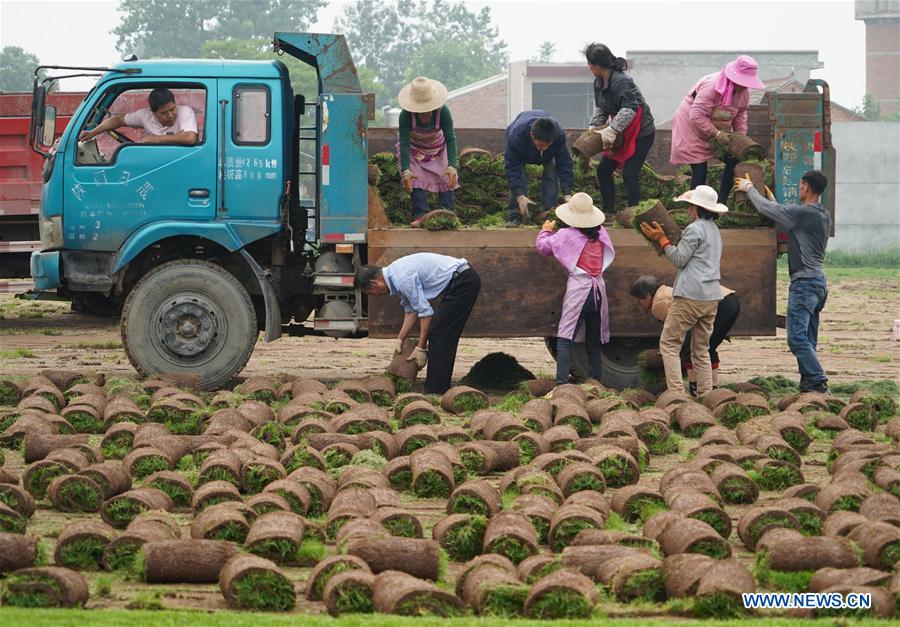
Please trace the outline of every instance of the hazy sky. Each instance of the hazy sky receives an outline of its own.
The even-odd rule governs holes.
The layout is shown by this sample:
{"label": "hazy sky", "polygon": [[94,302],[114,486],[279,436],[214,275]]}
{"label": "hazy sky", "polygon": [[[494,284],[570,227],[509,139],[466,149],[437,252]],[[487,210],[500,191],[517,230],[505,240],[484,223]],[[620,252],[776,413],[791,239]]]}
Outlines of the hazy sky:
{"label": "hazy sky", "polygon": [[[847,1],[676,1],[592,1],[504,0],[466,3],[473,11],[489,5],[502,38],[508,43],[511,60],[530,58],[545,39],[556,43],[556,61],[581,61],[578,51],[587,41],[603,41],[620,57],[630,50],[666,49],[691,50],[817,50],[825,67],[812,75],[829,81],[834,101],[852,108],[860,103],[865,91],[865,23],[855,20],[853,2]],[[43,63],[101,65],[117,62],[122,55],[115,50],[115,37],[109,33],[119,21],[116,0],[25,1],[0,0],[0,43],[19,46],[37,55]],[[331,32],[335,19],[347,2],[333,2],[320,12],[314,31]]]}

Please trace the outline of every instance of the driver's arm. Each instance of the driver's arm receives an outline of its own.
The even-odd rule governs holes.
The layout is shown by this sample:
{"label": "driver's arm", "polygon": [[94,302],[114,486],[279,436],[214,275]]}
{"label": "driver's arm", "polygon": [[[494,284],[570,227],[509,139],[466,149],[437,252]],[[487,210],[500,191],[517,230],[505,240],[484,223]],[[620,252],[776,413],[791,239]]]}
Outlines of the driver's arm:
{"label": "driver's arm", "polygon": [[141,139],[141,143],[148,144],[157,144],[184,145],[191,146],[196,144],[198,139],[198,133],[191,131],[181,131],[183,132],[167,135],[147,135]]}
{"label": "driver's arm", "polygon": [[123,115],[113,115],[93,129],[89,131],[83,131],[79,136],[79,141],[87,141],[102,133],[110,130],[114,130],[118,128],[126,125],[126,123]]}

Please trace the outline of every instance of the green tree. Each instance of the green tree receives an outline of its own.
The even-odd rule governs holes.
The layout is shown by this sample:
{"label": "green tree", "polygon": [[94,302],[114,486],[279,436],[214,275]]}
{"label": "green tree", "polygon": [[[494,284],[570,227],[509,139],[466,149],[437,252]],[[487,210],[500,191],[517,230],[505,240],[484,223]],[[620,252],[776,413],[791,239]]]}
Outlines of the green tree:
{"label": "green tree", "polygon": [[[467,9],[463,2],[412,0],[358,0],[345,8],[335,25],[335,30],[346,35],[357,63],[371,70],[392,101],[403,84],[412,76],[422,74],[444,82],[450,89],[502,72],[508,60],[507,44],[499,38],[499,31],[493,26],[490,8],[484,8],[476,13]],[[472,69],[462,65],[464,58],[474,65]],[[437,63],[444,54],[448,59]]]}
{"label": "green tree", "polygon": [[0,52],[0,91],[6,92],[19,91],[31,91],[33,86],[34,70],[40,63],[38,57],[17,46],[4,46]]}
{"label": "green tree", "polygon": [[550,41],[545,41],[540,44],[536,57],[533,60],[539,63],[551,63],[556,52],[556,45]]}
{"label": "green tree", "polygon": [[111,32],[117,36],[117,49],[124,53],[135,52],[140,58],[165,57],[199,57],[207,41],[230,39],[270,39],[274,31],[304,31],[315,21],[318,9],[327,4],[325,0],[122,0],[118,10],[123,14],[120,24]]}
{"label": "green tree", "polygon": [[880,104],[870,93],[866,93],[860,106],[855,108],[854,112],[864,116],[869,120],[878,120],[882,118]]}

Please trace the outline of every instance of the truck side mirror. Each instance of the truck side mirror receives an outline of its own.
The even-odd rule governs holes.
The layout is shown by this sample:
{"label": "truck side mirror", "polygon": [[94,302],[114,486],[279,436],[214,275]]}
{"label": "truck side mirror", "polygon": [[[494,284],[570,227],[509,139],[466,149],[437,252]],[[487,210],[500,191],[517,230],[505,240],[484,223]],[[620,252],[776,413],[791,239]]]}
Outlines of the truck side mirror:
{"label": "truck side mirror", "polygon": [[57,114],[57,110],[55,106],[47,105],[44,111],[41,142],[42,146],[47,147],[52,147],[54,143]]}

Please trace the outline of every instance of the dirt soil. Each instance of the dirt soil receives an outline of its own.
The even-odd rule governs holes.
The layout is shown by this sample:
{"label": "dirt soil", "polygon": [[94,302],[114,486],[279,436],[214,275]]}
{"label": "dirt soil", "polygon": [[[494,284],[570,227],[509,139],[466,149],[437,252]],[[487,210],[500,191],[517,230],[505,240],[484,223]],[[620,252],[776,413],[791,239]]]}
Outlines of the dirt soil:
{"label": "dirt soil", "polygon": [[[0,295],[0,376],[35,374],[47,368],[95,369],[109,374],[134,375],[121,344],[118,320],[71,313],[68,303],[48,301],[28,302],[14,299],[12,295]],[[847,382],[863,379],[900,379],[900,345],[891,338],[893,320],[900,317],[894,280],[845,280],[832,283],[819,334],[819,356],[831,381]],[[395,344],[392,340],[285,337],[267,345],[260,340],[242,376],[266,375],[283,372],[330,381],[382,373],[389,363]],[[742,381],[758,375],[782,375],[798,381],[796,363],[787,347],[785,331],[779,328],[775,337],[737,338],[720,346],[720,378],[723,383]],[[500,351],[511,354],[525,367],[537,375],[555,373],[555,365],[541,338],[511,339],[462,338],[453,377],[461,379],[476,362],[489,353]],[[778,286],[778,313],[785,314],[787,287],[784,281]],[[21,349],[25,356],[14,354]]]}

